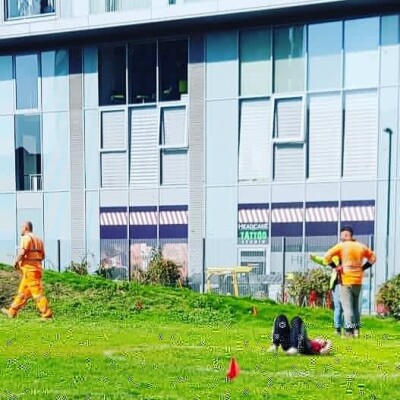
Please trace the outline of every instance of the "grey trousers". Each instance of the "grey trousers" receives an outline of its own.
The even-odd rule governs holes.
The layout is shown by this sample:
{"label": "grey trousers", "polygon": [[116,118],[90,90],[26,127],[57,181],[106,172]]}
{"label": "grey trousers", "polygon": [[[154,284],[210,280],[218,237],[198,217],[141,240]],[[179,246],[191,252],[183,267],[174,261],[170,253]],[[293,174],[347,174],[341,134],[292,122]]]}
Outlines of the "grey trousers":
{"label": "grey trousers", "polygon": [[347,330],[360,328],[360,301],[361,285],[341,285],[340,290],[340,298],[344,314],[345,323],[345,327]]}

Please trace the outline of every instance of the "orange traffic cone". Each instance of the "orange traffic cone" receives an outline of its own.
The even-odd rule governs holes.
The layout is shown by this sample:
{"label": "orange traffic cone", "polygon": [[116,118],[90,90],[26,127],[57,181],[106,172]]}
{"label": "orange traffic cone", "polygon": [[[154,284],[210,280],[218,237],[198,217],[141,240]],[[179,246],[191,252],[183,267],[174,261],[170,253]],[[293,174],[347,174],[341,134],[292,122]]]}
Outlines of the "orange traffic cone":
{"label": "orange traffic cone", "polygon": [[229,369],[228,368],[226,379],[227,377],[227,381],[230,381],[239,375],[240,371],[239,365],[235,359],[236,358],[232,358],[230,362]]}
{"label": "orange traffic cone", "polygon": [[252,314],[255,318],[258,314],[258,311],[256,307],[253,307],[252,310]]}

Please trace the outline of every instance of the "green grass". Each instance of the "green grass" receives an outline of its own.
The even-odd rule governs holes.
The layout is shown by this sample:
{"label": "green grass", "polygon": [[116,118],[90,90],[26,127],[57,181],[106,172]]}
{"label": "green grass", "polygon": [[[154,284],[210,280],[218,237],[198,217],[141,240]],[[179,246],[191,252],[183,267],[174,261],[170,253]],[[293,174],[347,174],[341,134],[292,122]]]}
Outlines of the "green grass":
{"label": "green grass", "polygon": [[[30,304],[16,320],[2,320],[0,326],[0,398],[11,399],[322,399],[371,399],[394,400],[400,398],[400,339],[399,326],[395,321],[363,317],[365,326],[361,339],[352,341],[334,338],[334,353],[325,357],[289,356],[268,353],[272,320],[277,313],[284,312],[290,317],[299,314],[307,321],[310,336],[324,335],[332,337],[330,311],[304,309],[251,300],[199,295],[188,290],[141,286],[124,283],[116,283],[97,278],[47,272],[45,276],[46,290],[55,313],[55,321],[48,323],[40,322],[34,309]],[[241,369],[241,375],[230,383],[224,381],[230,357],[236,357]],[[250,311],[255,305],[259,312],[255,318]],[[142,303],[142,310],[137,310],[137,302]]]}

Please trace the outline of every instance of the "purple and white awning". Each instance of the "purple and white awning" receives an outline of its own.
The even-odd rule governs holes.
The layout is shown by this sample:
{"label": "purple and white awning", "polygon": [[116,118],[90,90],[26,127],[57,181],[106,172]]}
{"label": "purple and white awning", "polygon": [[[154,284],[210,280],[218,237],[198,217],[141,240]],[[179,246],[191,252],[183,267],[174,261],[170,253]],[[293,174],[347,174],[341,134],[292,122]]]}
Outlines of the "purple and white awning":
{"label": "purple and white awning", "polygon": [[305,219],[306,222],[337,222],[339,219],[339,212],[341,213],[340,218],[341,221],[359,221],[361,222],[374,221],[375,211],[375,206],[346,206],[339,209],[338,207],[312,207],[304,209],[302,208],[277,208],[270,210],[266,208],[263,209],[245,208],[239,210],[239,223],[263,223],[267,222],[276,223],[301,223]]}
{"label": "purple and white awning", "polygon": [[[188,225],[188,211],[160,211],[160,225]],[[142,226],[145,225],[157,225],[157,211],[140,211],[138,212],[129,212],[129,224]],[[103,226],[128,225],[128,212],[102,212],[100,215],[100,225]]]}

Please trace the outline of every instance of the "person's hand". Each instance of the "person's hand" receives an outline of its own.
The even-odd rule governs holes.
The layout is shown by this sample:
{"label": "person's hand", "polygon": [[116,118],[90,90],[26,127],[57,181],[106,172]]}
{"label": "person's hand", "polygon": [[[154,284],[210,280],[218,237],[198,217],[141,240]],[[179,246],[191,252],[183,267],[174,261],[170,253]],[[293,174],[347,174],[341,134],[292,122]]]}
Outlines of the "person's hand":
{"label": "person's hand", "polygon": [[13,267],[14,269],[14,270],[18,271],[20,269],[19,262],[15,262]]}
{"label": "person's hand", "polygon": [[336,267],[336,269],[337,273],[342,274],[343,272],[343,267],[341,266],[340,266]]}

